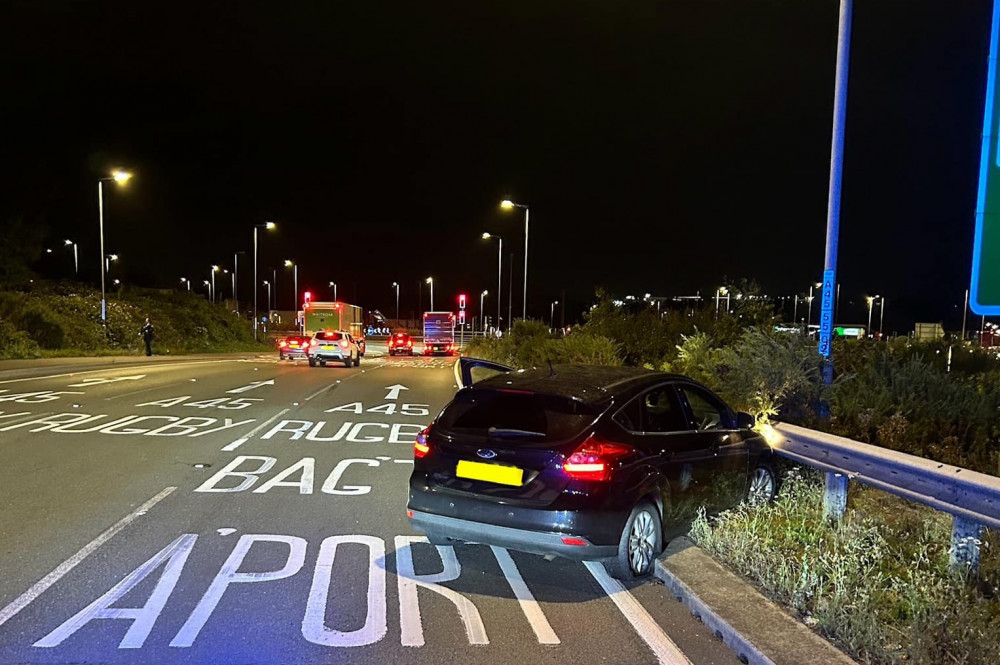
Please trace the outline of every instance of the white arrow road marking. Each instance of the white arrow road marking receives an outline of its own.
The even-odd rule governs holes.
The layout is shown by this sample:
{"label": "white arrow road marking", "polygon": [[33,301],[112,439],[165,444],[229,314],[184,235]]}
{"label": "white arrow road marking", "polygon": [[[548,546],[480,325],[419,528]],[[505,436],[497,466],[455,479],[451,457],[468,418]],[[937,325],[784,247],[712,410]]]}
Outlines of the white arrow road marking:
{"label": "white arrow road marking", "polygon": [[221,451],[229,452],[236,449],[274,421],[288,412],[291,409],[284,409],[266,421],[265,421],[242,437],[237,439],[231,443],[222,448]]}
{"label": "white arrow road marking", "polygon": [[226,536],[236,532],[236,529],[232,528],[221,528],[216,530],[222,536]]}
{"label": "white arrow road marking", "polygon": [[113,537],[138,517],[147,513],[150,509],[177,489],[176,487],[167,487],[134,511],[109,528],[89,543],[9,604],[0,610],[0,626],[8,621],[85,559],[91,553]]}
{"label": "white arrow road marking", "polygon": [[227,391],[227,394],[234,394],[246,392],[265,385],[275,385],[274,379],[266,381],[256,381],[246,386]]}
{"label": "white arrow road marking", "polygon": [[396,384],[391,386],[387,386],[386,389],[389,390],[385,398],[387,400],[395,400],[399,398],[400,391],[405,390],[409,390],[407,387],[400,384]]}
{"label": "white arrow road marking", "polygon": [[640,636],[652,650],[660,665],[692,665],[690,661],[655,621],[648,612],[622,584],[608,574],[601,562],[585,561],[585,566]]}
{"label": "white arrow road marking", "polygon": [[113,378],[108,378],[96,377],[84,379],[81,383],[75,384],[69,384],[69,387],[86,387],[103,384],[124,381],[133,381],[145,378],[146,375],[137,375],[133,376],[129,376]]}

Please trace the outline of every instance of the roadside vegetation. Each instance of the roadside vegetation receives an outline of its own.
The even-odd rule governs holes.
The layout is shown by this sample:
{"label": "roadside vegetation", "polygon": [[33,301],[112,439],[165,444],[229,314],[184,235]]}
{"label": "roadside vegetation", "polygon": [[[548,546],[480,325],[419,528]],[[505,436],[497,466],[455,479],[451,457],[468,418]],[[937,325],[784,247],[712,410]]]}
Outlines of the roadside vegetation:
{"label": "roadside vegetation", "polygon": [[[716,314],[713,306],[660,312],[643,302],[617,303],[599,291],[597,303],[570,336],[554,335],[542,324],[520,323],[502,340],[474,340],[467,353],[519,367],[539,366],[547,362],[593,362],[642,366],[687,375],[708,385],[736,409],[749,412],[761,419],[790,422],[986,473],[1000,474],[1000,360],[979,348],[953,343],[951,371],[947,367],[949,342],[834,340],[837,376],[832,386],[823,386],[814,339],[792,332],[774,332],[775,314],[764,300],[748,297],[733,300],[731,312]],[[983,537],[979,574],[960,576],[948,571],[951,516],[853,483],[847,517],[835,526],[822,518],[823,476],[807,468],[790,468],[777,503],[756,509],[744,506],[715,517],[700,516],[693,524],[690,536],[717,559],[863,663],[882,665],[996,664],[1000,656],[1000,534],[987,531]],[[743,283],[729,290],[749,296],[756,294],[752,284]]]}
{"label": "roadside vegetation", "polygon": [[270,348],[254,341],[251,325],[203,298],[189,292],[123,288],[120,292],[107,293],[107,328],[100,322],[100,292],[79,283],[60,282],[56,283],[36,281],[6,286],[0,292],[0,359],[95,355],[124,355],[144,353],[144,344],[138,333],[146,317],[150,317],[155,329],[153,352],[157,355],[214,352],[253,351]]}

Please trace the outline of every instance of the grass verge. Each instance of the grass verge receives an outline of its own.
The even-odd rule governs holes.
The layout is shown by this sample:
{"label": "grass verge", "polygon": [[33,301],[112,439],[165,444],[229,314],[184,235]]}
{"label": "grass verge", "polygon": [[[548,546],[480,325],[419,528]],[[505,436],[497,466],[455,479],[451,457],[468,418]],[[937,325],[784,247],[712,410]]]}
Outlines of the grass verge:
{"label": "grass verge", "polygon": [[859,661],[876,665],[918,664],[923,665],[994,665],[1000,661],[1000,535],[993,533],[984,534],[981,571],[975,578],[949,573],[950,516],[872,489],[852,485],[852,497],[846,518],[837,526],[826,525],[822,516],[823,480],[819,473],[795,468],[787,472],[778,502],[761,508],[743,506],[715,517],[698,516],[691,529],[691,538],[724,565],[758,587],[764,594],[798,614],[801,619]]}

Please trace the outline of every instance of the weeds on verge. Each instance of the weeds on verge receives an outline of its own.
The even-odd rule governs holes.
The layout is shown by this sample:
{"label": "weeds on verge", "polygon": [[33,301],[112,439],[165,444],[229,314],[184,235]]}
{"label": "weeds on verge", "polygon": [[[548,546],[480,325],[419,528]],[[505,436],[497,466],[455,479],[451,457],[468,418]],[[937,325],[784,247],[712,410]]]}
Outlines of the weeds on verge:
{"label": "weeds on verge", "polygon": [[839,526],[828,526],[822,518],[822,476],[808,470],[792,469],[784,480],[779,501],[757,509],[745,505],[712,518],[701,513],[692,526],[691,537],[718,560],[762,590],[767,596],[797,612],[804,621],[863,663],[880,664],[914,663],[922,665],[994,665],[1000,661],[1000,539],[995,533],[984,536],[981,571],[978,579],[964,579],[949,573],[950,517],[871,489],[855,487],[847,515]]}

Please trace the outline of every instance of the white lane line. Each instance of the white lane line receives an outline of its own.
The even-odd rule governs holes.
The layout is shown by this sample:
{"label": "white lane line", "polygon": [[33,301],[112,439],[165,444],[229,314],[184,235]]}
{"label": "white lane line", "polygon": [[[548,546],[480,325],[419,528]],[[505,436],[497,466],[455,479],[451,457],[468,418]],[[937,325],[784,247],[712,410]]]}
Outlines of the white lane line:
{"label": "white lane line", "polygon": [[41,418],[52,414],[55,412],[43,412],[34,414],[27,412],[20,413],[1,416],[0,417],[4,419],[9,418],[13,418],[16,416],[22,416],[12,421],[3,423],[4,426],[22,423],[37,418]]}
{"label": "white lane line", "polygon": [[544,613],[523,579],[515,563],[507,550],[494,546],[490,546],[503,573],[538,639],[540,644],[561,644],[560,640],[545,617]]}
{"label": "white lane line", "polygon": [[413,464],[414,462],[413,460],[401,459],[398,459],[394,460],[394,463],[401,464]]}
{"label": "white lane line", "polygon": [[131,365],[119,367],[111,366],[107,366],[102,369],[77,371],[59,374],[46,375],[4,380],[0,380],[0,384],[4,384],[28,381],[33,381],[57,378],[72,377],[89,374],[100,373],[106,373],[128,371],[133,371],[139,369],[168,367],[172,368],[192,365],[240,362],[239,360],[214,360],[210,361],[195,361],[172,363],[161,363],[146,365]]}
{"label": "white lane line", "polygon": [[116,400],[121,398],[134,396],[140,394],[155,390],[164,390],[185,384],[188,381],[175,383],[158,386],[149,387],[144,389],[123,393],[109,397],[103,399],[106,401]]}
{"label": "white lane line", "polygon": [[624,587],[621,583],[610,576],[600,562],[588,561],[583,563],[635,630],[651,649],[661,665],[692,665],[690,661],[655,621],[646,610]]}
{"label": "white lane line", "polygon": [[335,382],[330,384],[311,395],[305,398],[305,401],[309,401],[316,397],[317,397],[334,387],[339,382]]}
{"label": "white lane line", "polygon": [[113,537],[137,518],[145,514],[153,507],[177,489],[175,486],[166,488],[102,533],[5,607],[0,610],[0,626],[15,616],[23,609],[80,563],[94,551]]}
{"label": "white lane line", "polygon": [[243,444],[250,440],[253,436],[280,417],[289,412],[291,410],[286,408],[262,423],[253,429],[245,435],[222,448],[221,451],[228,452],[235,450]]}

